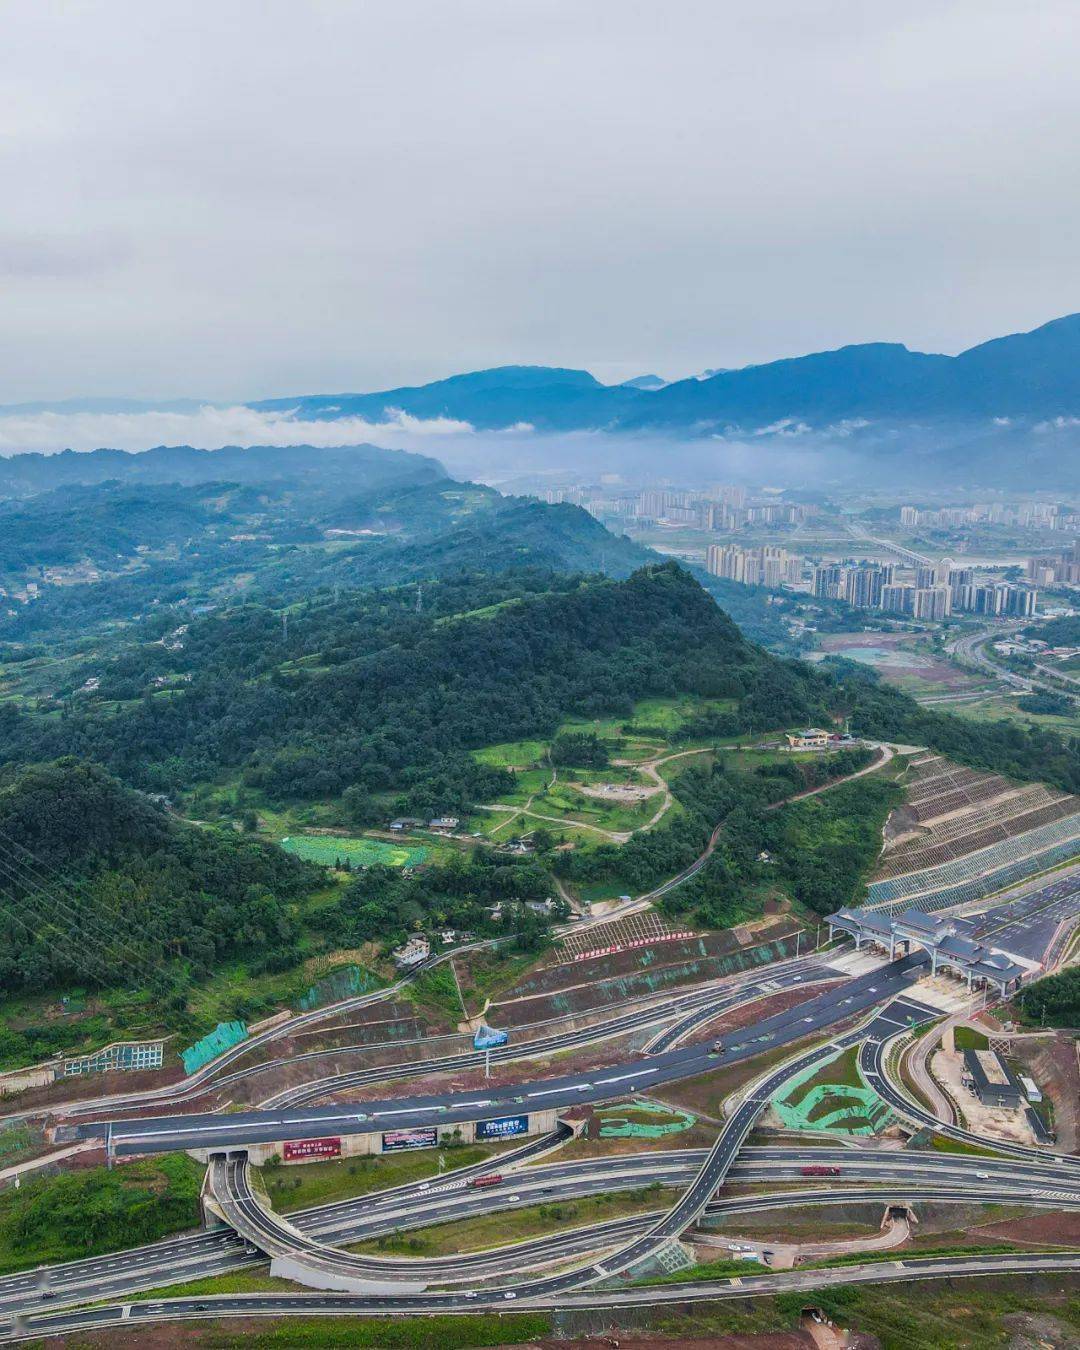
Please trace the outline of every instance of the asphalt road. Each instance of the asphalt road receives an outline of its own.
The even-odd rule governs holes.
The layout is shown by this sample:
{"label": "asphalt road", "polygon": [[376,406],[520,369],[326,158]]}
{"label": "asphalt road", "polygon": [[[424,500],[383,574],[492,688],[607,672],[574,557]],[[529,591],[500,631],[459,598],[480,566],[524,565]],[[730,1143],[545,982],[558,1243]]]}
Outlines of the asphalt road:
{"label": "asphalt road", "polygon": [[[732,1008],[782,990],[829,981],[840,981],[846,977],[808,956],[770,966],[766,970],[727,981],[721,986],[680,995],[674,992],[663,1006],[655,1006],[613,1016],[600,1023],[526,1041],[518,1039],[489,1051],[491,1063],[503,1063],[585,1046],[668,1020],[675,1013],[686,1008],[695,1025],[705,1025]],[[282,1091],[262,1104],[263,1109],[303,1105],[370,1084],[483,1067],[487,1052],[472,1052],[427,1059],[392,1066],[376,1066],[339,1074]]]}
{"label": "asphalt road", "polygon": [[[657,1181],[666,1186],[687,1186],[700,1171],[707,1149],[675,1150],[556,1161],[511,1172],[503,1187],[475,1191],[464,1184],[468,1174],[492,1168],[490,1161],[452,1174],[289,1214],[288,1223],[324,1243],[351,1243],[406,1229],[515,1208],[510,1196],[520,1195],[522,1205],[611,1193]],[[733,1181],[756,1183],[798,1182],[798,1188],[780,1197],[770,1195],[710,1201],[705,1213],[718,1214],[749,1200],[766,1208],[771,1204],[832,1203],[832,1197],[852,1194],[847,1190],[820,1190],[800,1176],[803,1165],[838,1166],[844,1183],[861,1181],[857,1195],[886,1202],[924,1197],[1005,1200],[1064,1208],[1080,1205],[1080,1181],[1054,1167],[1050,1156],[1038,1165],[927,1152],[818,1146],[744,1147],[728,1174]],[[41,1308],[39,1290],[47,1286],[61,1303],[118,1297],[164,1285],[261,1265],[265,1259],[227,1229],[184,1235],[134,1249],[0,1278],[0,1315]],[[551,1142],[545,1137],[512,1154],[520,1163],[529,1150]],[[512,1155],[503,1154],[497,1166],[508,1168]],[[523,1263],[512,1259],[511,1270]]]}
{"label": "asphalt road", "polygon": [[613,1308],[760,1296],[811,1290],[832,1285],[907,1281],[938,1277],[973,1277],[997,1274],[1077,1271],[1080,1266],[1080,1252],[982,1254],[957,1257],[926,1257],[887,1260],[846,1267],[838,1274],[836,1269],[793,1271],[669,1285],[611,1290],[567,1291],[508,1307],[502,1294],[484,1294],[467,1303],[454,1295],[426,1295],[418,1298],[332,1294],[253,1294],[108,1304],[88,1309],[25,1316],[16,1335],[20,1338],[40,1338],[118,1326],[124,1329],[164,1320],[267,1316],[350,1316],[427,1315],[433,1312],[470,1313],[486,1307],[508,1312],[534,1306],[574,1309]]}
{"label": "asphalt road", "polygon": [[1043,1150],[997,1140],[989,1140],[958,1126],[942,1122],[899,1090],[888,1075],[886,1060],[887,1048],[882,1042],[868,1042],[860,1049],[860,1070],[867,1084],[901,1117],[931,1129],[944,1136],[975,1147],[988,1147],[1005,1156],[1038,1163],[1050,1157],[1054,1158],[1056,1167],[1080,1179],[1080,1159],[1072,1155],[1050,1154]]}
{"label": "asphalt road", "polygon": [[[870,1022],[790,1060],[751,1086],[724,1126],[699,1171],[678,1201],[643,1234],[599,1261],[545,1278],[527,1280],[514,1286],[514,1295],[532,1297],[585,1283],[592,1283],[641,1266],[697,1219],[726,1176],[742,1144],[775,1091],[797,1073],[831,1057],[837,1049],[890,1037],[900,1030],[935,1014],[932,1009],[901,997],[876,1014]],[[213,1164],[212,1189],[229,1223],[247,1239],[277,1259],[289,1258],[291,1275],[310,1285],[348,1289],[375,1288],[390,1277],[387,1265],[313,1241],[262,1208],[250,1190],[245,1157],[236,1157]],[[416,1292],[425,1286],[413,1279]]]}
{"label": "asphalt road", "polygon": [[[706,1047],[687,1046],[610,1068],[478,1091],[364,1102],[361,1108],[344,1105],[239,1113],[227,1116],[196,1114],[111,1121],[112,1147],[117,1154],[166,1151],[195,1148],[221,1149],[329,1134],[341,1135],[428,1124],[446,1124],[608,1099],[749,1059],[767,1050],[784,1046],[879,1005],[907,988],[913,974],[926,959],[920,952],[865,975],[727,1037],[721,1054],[711,1057]],[[61,1127],[56,1138],[102,1138],[108,1126],[102,1121]]]}
{"label": "asphalt road", "polygon": [[1052,940],[1063,921],[1080,919],[1080,873],[1061,877],[1009,902],[1007,916],[1003,918],[1000,910],[987,909],[964,916],[973,924],[980,939],[994,945],[999,945],[1011,953],[1039,963],[1046,959]]}
{"label": "asphalt road", "polygon": [[[900,991],[927,958],[919,951],[906,959],[820,995],[798,1009],[778,1015],[728,1039],[719,1058],[710,1059],[701,1046],[666,1049],[643,1060],[590,1076],[570,1075],[481,1094],[444,1094],[364,1104],[364,1109],[346,1110],[340,1106],[239,1113],[224,1121],[220,1116],[200,1114],[112,1120],[112,1138],[117,1153],[200,1147],[219,1148],[326,1133],[349,1134],[406,1124],[414,1125],[448,1123],[529,1109],[603,1100],[637,1087],[652,1086],[745,1059],[766,1049],[786,1044],[882,1002]],[[1080,885],[1075,877],[1066,877],[974,918],[975,932],[1005,949],[1039,960],[1062,920],[1080,913]],[[761,988],[777,979],[790,985],[817,966],[812,958],[801,958],[760,976]],[[334,1078],[334,1091],[393,1076],[395,1070],[369,1070]],[[57,1139],[102,1137],[106,1121],[59,1128]],[[565,1048],[596,1035],[588,1031],[550,1038],[553,1048]],[[458,1068],[478,1063],[481,1056],[445,1056],[445,1065]],[[435,1064],[397,1066],[401,1077],[433,1072]],[[692,1007],[698,997],[709,1003],[711,991],[697,991],[674,1005]],[[623,1015],[628,1030],[648,1016],[648,1011]]]}

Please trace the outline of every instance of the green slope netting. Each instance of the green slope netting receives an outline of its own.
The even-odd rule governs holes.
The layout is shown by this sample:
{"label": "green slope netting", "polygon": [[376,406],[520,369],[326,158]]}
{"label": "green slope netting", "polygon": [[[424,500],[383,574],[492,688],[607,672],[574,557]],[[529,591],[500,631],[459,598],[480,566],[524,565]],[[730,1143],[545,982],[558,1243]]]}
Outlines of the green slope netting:
{"label": "green slope netting", "polygon": [[239,1020],[220,1024],[211,1032],[191,1046],[180,1052],[186,1073],[190,1075],[229,1048],[246,1039],[248,1032],[246,1024]]}
{"label": "green slope netting", "polygon": [[873,1135],[885,1127],[891,1119],[891,1112],[870,1088],[838,1083],[818,1083],[804,1091],[805,1083],[821,1073],[825,1065],[833,1063],[844,1052],[838,1051],[828,1061],[810,1066],[784,1086],[770,1103],[786,1128],[804,1131],[828,1131],[860,1135]]}

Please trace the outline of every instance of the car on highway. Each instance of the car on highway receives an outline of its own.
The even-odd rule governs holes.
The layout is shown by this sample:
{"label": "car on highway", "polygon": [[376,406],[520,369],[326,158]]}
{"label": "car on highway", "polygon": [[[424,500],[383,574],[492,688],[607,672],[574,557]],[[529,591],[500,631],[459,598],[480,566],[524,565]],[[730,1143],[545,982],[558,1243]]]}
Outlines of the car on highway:
{"label": "car on highway", "polygon": [[514,1291],[508,1291],[504,1293],[504,1298],[509,1300],[516,1299],[517,1295]]}

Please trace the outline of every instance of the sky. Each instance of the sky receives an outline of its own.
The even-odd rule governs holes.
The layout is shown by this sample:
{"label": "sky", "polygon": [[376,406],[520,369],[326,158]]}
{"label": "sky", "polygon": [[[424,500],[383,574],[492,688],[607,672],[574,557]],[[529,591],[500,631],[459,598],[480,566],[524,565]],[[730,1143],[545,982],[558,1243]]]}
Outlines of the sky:
{"label": "sky", "polygon": [[[1073,0],[909,0],[904,6],[875,0],[335,0],[4,1],[0,51],[0,404],[90,396],[233,401],[306,392],[380,389],[517,361],[585,367],[607,382],[654,370],[667,378],[874,339],[949,352],[1080,309],[1079,5]],[[3,450],[47,436],[37,424],[3,434]]]}

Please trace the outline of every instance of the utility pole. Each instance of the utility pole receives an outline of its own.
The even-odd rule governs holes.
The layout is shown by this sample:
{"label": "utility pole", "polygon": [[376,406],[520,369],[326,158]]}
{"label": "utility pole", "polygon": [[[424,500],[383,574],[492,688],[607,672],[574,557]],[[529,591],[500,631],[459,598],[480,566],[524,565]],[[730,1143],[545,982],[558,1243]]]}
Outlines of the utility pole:
{"label": "utility pole", "polygon": [[283,645],[287,643],[288,637],[288,615],[287,612],[282,614],[282,639]]}
{"label": "utility pole", "polygon": [[422,587],[420,582],[417,583],[415,610],[417,614],[421,614],[423,610],[422,591]]}

